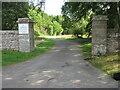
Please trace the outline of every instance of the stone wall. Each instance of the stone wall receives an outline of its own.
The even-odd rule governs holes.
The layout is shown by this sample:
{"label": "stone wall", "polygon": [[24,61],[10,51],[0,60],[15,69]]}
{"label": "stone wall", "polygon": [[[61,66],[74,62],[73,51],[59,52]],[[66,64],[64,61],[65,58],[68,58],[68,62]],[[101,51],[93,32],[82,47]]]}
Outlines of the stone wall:
{"label": "stone wall", "polygon": [[0,50],[5,50],[3,49],[12,50],[17,50],[21,52],[30,52],[34,51],[34,21],[32,19],[26,18],[18,18],[18,29],[17,31],[13,30],[15,31],[11,30],[7,31],[8,30],[4,31],[6,30],[2,31],[1,29],[0,34]]}
{"label": "stone wall", "polygon": [[19,48],[19,38],[18,31],[0,31],[0,36],[2,39],[0,40],[2,40],[0,44],[0,49],[14,50],[18,50]]}
{"label": "stone wall", "polygon": [[119,46],[119,44],[118,46],[119,42],[118,35],[119,37],[118,29],[108,29],[107,32],[107,52],[111,52],[109,53],[114,52],[118,52],[119,48],[118,50]]}

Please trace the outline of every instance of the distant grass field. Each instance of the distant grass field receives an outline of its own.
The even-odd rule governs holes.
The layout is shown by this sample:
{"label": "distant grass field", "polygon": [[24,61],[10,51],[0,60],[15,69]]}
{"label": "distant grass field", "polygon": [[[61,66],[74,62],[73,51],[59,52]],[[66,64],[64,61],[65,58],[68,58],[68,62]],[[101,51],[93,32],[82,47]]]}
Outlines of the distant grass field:
{"label": "distant grass field", "polygon": [[[6,66],[18,63],[28,60],[34,58],[34,57],[39,55],[47,51],[54,46],[55,42],[55,41],[50,39],[46,39],[42,38],[43,39],[45,40],[43,42],[36,45],[35,50],[34,52],[28,52],[28,53],[16,51],[10,50],[2,50],[2,66]],[[41,41],[41,38],[36,38],[38,41],[40,39]]]}

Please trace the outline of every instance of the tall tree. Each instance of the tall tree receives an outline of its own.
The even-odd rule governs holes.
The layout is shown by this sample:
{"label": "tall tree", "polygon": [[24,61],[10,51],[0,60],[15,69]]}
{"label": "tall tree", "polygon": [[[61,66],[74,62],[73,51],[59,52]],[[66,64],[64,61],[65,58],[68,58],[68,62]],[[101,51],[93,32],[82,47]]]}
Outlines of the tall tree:
{"label": "tall tree", "polygon": [[107,15],[109,19],[108,23],[108,27],[110,28],[114,28],[117,27],[118,23],[118,18],[119,14],[118,13],[117,8],[120,7],[120,4],[116,3],[118,2],[67,2],[63,5],[62,10],[63,16],[67,16],[72,20],[75,22],[77,22],[83,18],[87,18],[89,12],[90,12],[94,13],[90,16],[91,18],[91,19],[86,27],[86,31],[89,31],[89,35],[90,33],[91,26],[92,22],[91,24],[92,16],[95,15]]}
{"label": "tall tree", "polygon": [[27,17],[29,16],[27,15],[29,10],[29,6],[28,3],[24,2],[3,2],[2,5],[2,30],[17,30],[18,29],[17,22],[18,18],[22,18]]}
{"label": "tall tree", "polygon": [[53,34],[56,35],[61,35],[63,31],[63,29],[61,25],[56,21],[53,21]]}

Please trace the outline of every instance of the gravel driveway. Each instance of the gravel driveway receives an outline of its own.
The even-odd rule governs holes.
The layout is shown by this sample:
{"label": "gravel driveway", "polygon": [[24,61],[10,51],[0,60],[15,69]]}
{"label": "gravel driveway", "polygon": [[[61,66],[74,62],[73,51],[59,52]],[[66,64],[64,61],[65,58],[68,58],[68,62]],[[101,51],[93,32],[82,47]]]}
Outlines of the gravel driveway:
{"label": "gravel driveway", "polygon": [[56,40],[55,39],[56,43],[55,47],[50,50],[50,51],[39,56],[35,58],[28,61],[17,64],[12,66],[6,67],[3,68],[3,79],[2,84],[3,82],[3,88],[117,88],[119,83],[108,76],[104,73],[90,65],[89,63],[84,60],[83,61],[83,57],[79,43],[73,40],[62,40],[58,39],[60,40]]}

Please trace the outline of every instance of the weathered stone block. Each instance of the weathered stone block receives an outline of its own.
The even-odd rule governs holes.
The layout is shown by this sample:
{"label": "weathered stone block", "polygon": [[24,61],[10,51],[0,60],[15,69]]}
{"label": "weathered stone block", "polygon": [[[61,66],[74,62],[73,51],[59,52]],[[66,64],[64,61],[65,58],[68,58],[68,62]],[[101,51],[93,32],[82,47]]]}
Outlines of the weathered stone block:
{"label": "weathered stone block", "polygon": [[118,29],[108,29],[107,40],[107,51],[110,53],[118,52],[119,50],[119,33]]}
{"label": "weathered stone block", "polygon": [[95,16],[93,17],[92,28],[92,53],[93,55],[97,55],[102,54],[100,55],[105,55],[107,51],[107,22],[108,18],[107,17],[102,15],[97,15],[99,16]]}
{"label": "weathered stone block", "polygon": [[16,50],[18,50],[18,45],[19,47],[18,42],[18,38],[19,40],[18,35],[18,31],[0,31],[0,35],[1,39],[0,47],[1,51],[3,49]]}
{"label": "weathered stone block", "polygon": [[29,43],[30,43],[29,35],[19,35],[19,51],[24,52],[30,52],[30,47]]}

